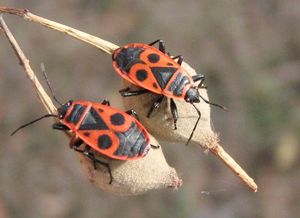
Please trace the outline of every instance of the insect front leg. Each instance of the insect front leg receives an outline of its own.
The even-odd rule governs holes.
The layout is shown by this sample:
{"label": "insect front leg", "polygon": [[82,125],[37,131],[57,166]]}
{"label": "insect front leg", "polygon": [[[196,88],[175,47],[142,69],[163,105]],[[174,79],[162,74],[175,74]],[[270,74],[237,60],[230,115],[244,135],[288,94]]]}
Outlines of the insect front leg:
{"label": "insect front leg", "polygon": [[198,83],[198,88],[208,88],[205,86],[204,85],[205,76],[201,74],[197,74],[197,75],[192,76],[193,81],[196,82],[200,81],[199,85]]}
{"label": "insect front leg", "polygon": [[52,126],[53,129],[64,131],[70,130],[70,128],[65,125],[61,123],[54,123]]}

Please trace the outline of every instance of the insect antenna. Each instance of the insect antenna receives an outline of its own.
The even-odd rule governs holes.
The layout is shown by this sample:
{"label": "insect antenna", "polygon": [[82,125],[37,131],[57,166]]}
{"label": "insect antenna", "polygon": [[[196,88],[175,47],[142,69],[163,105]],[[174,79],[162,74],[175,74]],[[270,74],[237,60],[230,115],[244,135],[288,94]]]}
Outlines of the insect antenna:
{"label": "insect antenna", "polygon": [[194,107],[198,114],[198,118],[191,133],[189,138],[187,142],[186,141],[186,145],[188,145],[193,136],[194,133],[196,129],[201,117],[201,113],[197,107],[192,103],[191,103],[193,107]]}
{"label": "insect antenna", "polygon": [[226,111],[227,111],[229,110],[225,107],[221,105],[214,103],[211,102],[206,99],[199,94],[200,98],[206,103],[220,108]]}
{"label": "insect antenna", "polygon": [[23,128],[28,126],[42,119],[49,117],[58,117],[58,115],[50,114],[45,114],[47,115],[43,115],[43,116],[36,119],[30,122],[23,125],[22,125],[11,133],[11,137],[12,136],[17,132]]}
{"label": "insect antenna", "polygon": [[47,83],[49,89],[54,100],[61,106],[63,105],[56,97],[54,94],[53,90],[52,90],[50,82],[46,73],[45,66],[42,62],[41,65],[41,69],[43,73],[45,79]]}

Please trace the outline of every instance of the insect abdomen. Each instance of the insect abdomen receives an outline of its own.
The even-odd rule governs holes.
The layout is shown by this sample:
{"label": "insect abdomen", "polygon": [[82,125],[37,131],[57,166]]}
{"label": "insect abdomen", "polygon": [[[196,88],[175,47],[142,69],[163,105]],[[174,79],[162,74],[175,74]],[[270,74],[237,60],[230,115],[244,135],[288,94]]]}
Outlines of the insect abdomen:
{"label": "insect abdomen", "polygon": [[135,122],[132,122],[131,126],[130,127],[127,131],[123,132],[117,132],[115,133],[119,139],[120,143],[118,148],[114,153],[114,155],[119,156],[129,156],[127,157],[144,156],[148,151],[148,140],[145,136],[144,132],[139,128]]}
{"label": "insect abdomen", "polygon": [[168,88],[168,91],[173,93],[175,97],[176,96],[182,96],[183,92],[184,89],[186,85],[190,83],[189,78],[181,72],[179,72],[176,76],[175,78],[171,83]]}

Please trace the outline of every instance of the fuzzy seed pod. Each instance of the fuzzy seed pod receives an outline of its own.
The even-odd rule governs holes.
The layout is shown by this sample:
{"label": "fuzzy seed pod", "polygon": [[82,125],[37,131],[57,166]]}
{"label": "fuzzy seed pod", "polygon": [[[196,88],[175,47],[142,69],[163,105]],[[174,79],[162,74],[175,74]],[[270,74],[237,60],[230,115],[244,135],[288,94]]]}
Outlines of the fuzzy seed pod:
{"label": "fuzzy seed pod", "polygon": [[[150,190],[168,188],[178,189],[182,185],[182,181],[178,177],[176,171],[168,165],[163,154],[161,146],[158,148],[151,148],[148,154],[144,157],[137,160],[123,161],[108,159],[107,158],[103,159],[100,155],[96,155],[97,158],[109,163],[112,172],[113,180],[112,184],[109,184],[110,177],[105,167],[100,166],[95,170],[93,165],[89,159],[79,153],[78,155],[81,165],[89,180],[98,187],[106,191],[119,195],[137,195],[142,194]],[[158,145],[158,142],[150,135],[152,145]]]}
{"label": "fuzzy seed pod", "polygon": [[[146,116],[157,95],[148,93],[146,94],[123,98],[124,105],[126,109],[133,109],[138,112],[140,120],[147,129],[158,139],[173,142],[178,142],[185,144],[189,138],[192,131],[195,125],[198,115],[195,109],[191,104],[184,101],[175,100],[179,114],[179,118],[177,122],[177,129],[174,130],[173,118],[170,109],[170,101],[165,98],[158,109],[154,111],[150,118]],[[212,129],[210,115],[210,105],[202,101],[194,104],[201,112],[201,117],[190,143],[199,145],[206,149],[213,147],[218,141],[218,136]],[[195,70],[191,68],[188,64],[184,63],[182,65],[191,76],[196,74]],[[199,92],[202,97],[208,100],[207,89],[205,88],[200,88]],[[134,90],[141,89],[126,81],[123,81],[125,87],[129,87]]]}

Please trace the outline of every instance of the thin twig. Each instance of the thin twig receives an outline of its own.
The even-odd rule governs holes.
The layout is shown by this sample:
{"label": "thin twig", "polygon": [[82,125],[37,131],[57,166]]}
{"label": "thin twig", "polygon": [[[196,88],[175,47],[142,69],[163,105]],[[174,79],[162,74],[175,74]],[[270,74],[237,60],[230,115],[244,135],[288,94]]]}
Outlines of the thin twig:
{"label": "thin twig", "polygon": [[[119,46],[104,40],[81,31],[75,29],[41,17],[31,13],[26,9],[15,9],[4,7],[0,7],[0,13],[8,13],[23,17],[26,21],[27,20],[38,23],[46,27],[53,29],[71,36],[77,39],[85,42],[94,46],[98,48],[102,51],[106,53],[111,55],[115,49],[117,49]],[[241,180],[255,192],[257,191],[257,186],[252,178],[247,175],[247,174],[234,160],[222,147],[222,146],[218,144],[208,149],[220,159],[237,175],[238,175]]]}
{"label": "thin twig", "polygon": [[20,65],[23,67],[29,80],[30,80],[35,89],[37,93],[39,98],[43,104],[48,113],[55,114],[56,114],[56,108],[51,100],[51,99],[47,94],[41,85],[31,67],[28,60],[23,52],[15,39],[7,26],[1,14],[0,15],[0,22],[5,34],[9,41],[15,53],[19,60]]}
{"label": "thin twig", "polygon": [[257,186],[253,179],[250,177],[248,175],[232,157],[225,151],[221,145],[217,144],[214,144],[216,145],[209,149],[209,150],[226,164],[241,180],[249,186],[249,188],[255,192],[257,192],[258,187]]}

